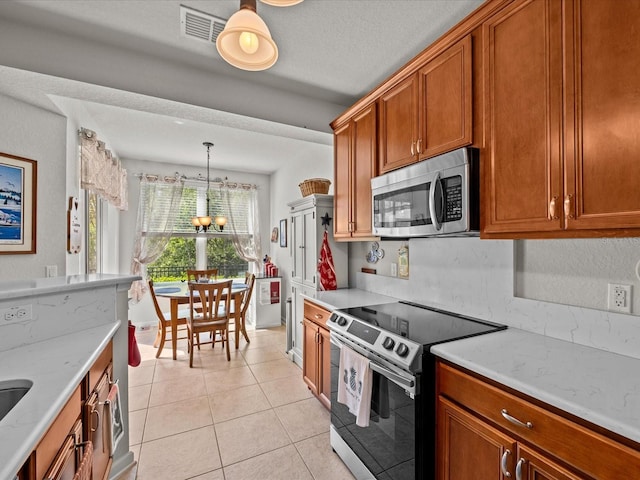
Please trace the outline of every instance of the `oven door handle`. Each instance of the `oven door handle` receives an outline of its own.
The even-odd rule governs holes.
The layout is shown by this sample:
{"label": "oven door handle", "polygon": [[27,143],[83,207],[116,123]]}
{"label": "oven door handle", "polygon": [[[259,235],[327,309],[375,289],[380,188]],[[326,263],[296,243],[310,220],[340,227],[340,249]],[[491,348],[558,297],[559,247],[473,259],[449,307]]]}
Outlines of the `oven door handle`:
{"label": "oven door handle", "polygon": [[[379,365],[371,360],[370,363],[370,368],[398,385],[406,390],[408,389],[411,393],[415,393],[416,383],[413,378],[407,378]],[[332,335],[330,335],[330,342],[339,348],[346,347],[350,348],[360,354],[370,359],[369,356],[355,345],[350,342],[348,343],[344,340],[339,340]]]}

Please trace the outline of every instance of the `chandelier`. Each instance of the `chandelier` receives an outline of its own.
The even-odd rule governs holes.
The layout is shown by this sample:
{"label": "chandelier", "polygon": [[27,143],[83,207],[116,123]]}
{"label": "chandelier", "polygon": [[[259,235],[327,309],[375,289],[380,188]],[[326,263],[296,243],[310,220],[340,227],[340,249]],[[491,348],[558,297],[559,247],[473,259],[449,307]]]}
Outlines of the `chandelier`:
{"label": "chandelier", "polygon": [[207,177],[206,200],[206,216],[194,216],[192,219],[192,223],[198,233],[203,232],[207,232],[209,228],[213,228],[222,233],[227,220],[225,216],[220,215],[216,215],[213,220],[213,225],[212,223],[212,219],[210,215],[210,200],[209,196],[210,182],[210,148],[214,146],[214,144],[210,142],[203,142],[203,144],[207,149]]}
{"label": "chandelier", "polygon": [[[230,17],[224,29],[218,36],[216,40],[216,47],[222,58],[230,64],[240,69],[251,71],[259,71],[267,69],[274,65],[278,58],[278,49],[265,22],[256,14],[256,0],[240,0],[240,9]],[[282,7],[294,5],[303,0],[261,0],[267,4]]]}

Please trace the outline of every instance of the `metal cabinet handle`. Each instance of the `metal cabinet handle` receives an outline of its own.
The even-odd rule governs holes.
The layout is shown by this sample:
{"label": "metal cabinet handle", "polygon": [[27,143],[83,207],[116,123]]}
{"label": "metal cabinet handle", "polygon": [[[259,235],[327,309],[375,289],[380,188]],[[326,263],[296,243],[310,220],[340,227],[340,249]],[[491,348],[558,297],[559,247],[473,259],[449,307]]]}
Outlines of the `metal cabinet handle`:
{"label": "metal cabinet handle", "polygon": [[509,478],[511,477],[511,473],[507,470],[507,461],[508,455],[512,454],[511,453],[509,449],[506,449],[503,454],[501,460],[501,469],[503,476]]}
{"label": "metal cabinet handle", "polygon": [[411,152],[411,156],[414,156],[415,154],[415,142],[412,141],[410,150]]}
{"label": "metal cabinet handle", "polygon": [[100,424],[100,414],[98,410],[94,408],[93,410],[92,408],[91,415],[92,415],[95,413],[97,416],[97,421],[96,426],[94,429],[92,424],[91,432],[95,432],[98,428]]}
{"label": "metal cabinet handle", "polygon": [[418,139],[417,143],[417,147],[416,148],[417,152],[415,153],[419,154],[421,151],[421,147],[422,139],[420,139],[422,138]]}
{"label": "metal cabinet handle", "polygon": [[528,421],[525,423],[510,415],[506,409],[502,409],[501,413],[504,418],[508,421],[515,425],[526,428],[530,429],[534,428],[532,423]]}
{"label": "metal cabinet handle", "polygon": [[516,464],[515,475],[516,480],[522,480],[522,468],[524,464],[526,461],[525,459],[521,457]]}
{"label": "metal cabinet handle", "polygon": [[557,220],[558,218],[556,215],[556,201],[558,197],[554,196],[551,200],[549,204],[549,211],[550,219],[553,220]]}
{"label": "metal cabinet handle", "polygon": [[565,217],[570,219],[574,218],[572,211],[572,194],[569,194],[565,196],[564,203],[564,209]]}
{"label": "metal cabinet handle", "polygon": [[321,314],[316,314],[313,316],[317,319],[322,319],[323,317],[323,315]]}

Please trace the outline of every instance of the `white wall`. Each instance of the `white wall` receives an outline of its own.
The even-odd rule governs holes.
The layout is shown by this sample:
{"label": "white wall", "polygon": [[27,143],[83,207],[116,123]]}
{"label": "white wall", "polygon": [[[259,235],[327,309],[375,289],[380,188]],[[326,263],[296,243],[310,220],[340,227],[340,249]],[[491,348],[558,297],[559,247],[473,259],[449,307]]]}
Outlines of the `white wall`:
{"label": "white wall", "polygon": [[[177,171],[189,177],[194,177],[200,174],[206,175],[205,168],[137,160],[123,159],[123,166],[127,169],[129,182],[129,210],[119,214],[119,222],[120,232],[118,244],[119,248],[119,273],[131,273],[132,256],[138,209],[140,188],[140,181],[134,174],[141,173],[156,174],[162,176],[172,176]],[[263,253],[269,251],[270,231],[268,204],[271,194],[270,177],[265,175],[228,171],[211,168],[210,174],[211,178],[219,177],[242,183],[250,183],[258,186],[259,204],[261,208],[260,215],[261,242]],[[153,324],[157,322],[156,315],[149,295],[145,295],[140,303],[136,305],[130,305],[129,318],[138,325]],[[168,311],[168,303],[161,306]]]}
{"label": "white wall", "polygon": [[66,160],[66,118],[26,103],[0,94],[0,152],[31,159],[37,161],[37,185],[36,254],[0,255],[0,279],[7,280],[26,279],[45,276],[45,265],[57,265],[59,275],[65,274],[66,250],[66,217],[67,203],[65,182]]}
{"label": "white wall", "polygon": [[[279,227],[280,219],[286,219],[288,232],[290,238],[290,210],[286,203],[303,198],[298,185],[304,180],[311,178],[324,178],[333,179],[333,146],[314,144],[308,144],[301,146],[301,154],[299,158],[292,159],[288,167],[280,169],[271,176],[271,189],[272,193],[270,201],[271,213],[269,233],[265,240],[269,241],[272,228]],[[285,301],[290,295],[291,257],[290,250],[290,242],[287,238],[287,248],[282,248],[279,243],[269,243],[269,250],[272,261],[279,269],[279,273],[282,277],[281,295],[283,299],[281,315],[285,318]],[[333,185],[331,185],[328,193],[333,195]]]}

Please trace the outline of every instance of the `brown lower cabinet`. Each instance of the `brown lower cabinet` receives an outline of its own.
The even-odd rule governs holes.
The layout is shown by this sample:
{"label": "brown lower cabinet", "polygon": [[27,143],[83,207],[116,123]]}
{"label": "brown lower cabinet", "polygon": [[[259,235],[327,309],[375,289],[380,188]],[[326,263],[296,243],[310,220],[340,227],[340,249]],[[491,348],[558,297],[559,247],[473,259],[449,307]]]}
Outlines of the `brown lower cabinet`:
{"label": "brown lower cabinet", "polygon": [[518,480],[578,480],[595,479],[602,480],[630,478],[630,472],[640,472],[640,452],[636,446],[624,444],[570,418],[528,399],[507,391],[494,383],[469,374],[447,364],[439,363],[437,374],[437,467],[439,480],[466,480],[472,478],[487,480],[513,479]]}
{"label": "brown lower cabinet", "polygon": [[109,441],[105,435],[105,409],[109,407],[104,403],[111,387],[112,375],[112,344],[111,341],[94,363],[83,380],[77,387],[50,427],[41,439],[25,464],[17,475],[19,480],[72,480],[79,466],[84,452],[83,442],[89,440],[93,442],[93,480],[103,480],[108,478],[112,462],[110,446],[105,443]]}
{"label": "brown lower cabinet", "polygon": [[304,304],[303,337],[303,379],[311,391],[327,409],[330,409],[330,394],[331,390],[330,375],[330,348],[329,331],[326,327],[326,322],[330,315],[329,311],[305,299]]}

